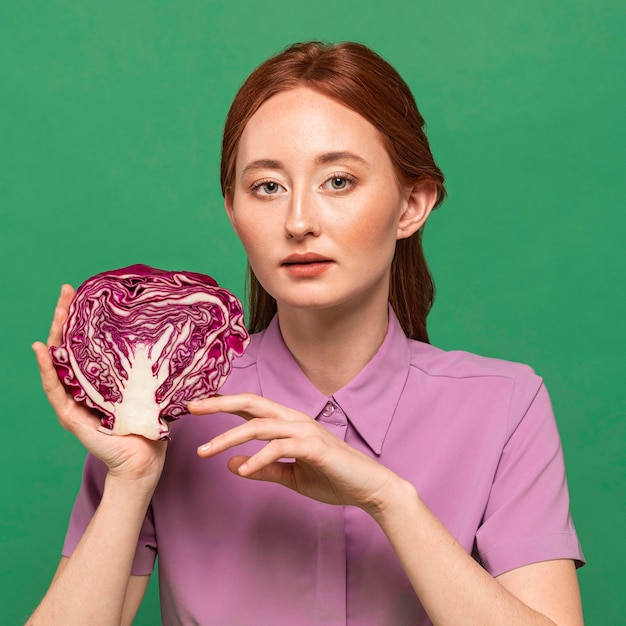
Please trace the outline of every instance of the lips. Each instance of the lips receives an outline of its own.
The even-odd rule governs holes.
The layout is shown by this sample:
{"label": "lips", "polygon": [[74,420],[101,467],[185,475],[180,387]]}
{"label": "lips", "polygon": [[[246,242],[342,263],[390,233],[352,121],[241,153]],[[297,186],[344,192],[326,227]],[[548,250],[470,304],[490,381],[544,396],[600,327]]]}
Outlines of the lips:
{"label": "lips", "polygon": [[294,254],[290,255],[283,260],[281,265],[309,264],[316,263],[323,263],[330,262],[330,259],[321,255],[314,253],[303,253],[299,254]]}
{"label": "lips", "polygon": [[301,254],[294,254],[290,255],[283,260],[281,264],[287,271],[291,275],[297,278],[312,278],[321,274],[331,267],[333,260],[315,253],[303,253]]}

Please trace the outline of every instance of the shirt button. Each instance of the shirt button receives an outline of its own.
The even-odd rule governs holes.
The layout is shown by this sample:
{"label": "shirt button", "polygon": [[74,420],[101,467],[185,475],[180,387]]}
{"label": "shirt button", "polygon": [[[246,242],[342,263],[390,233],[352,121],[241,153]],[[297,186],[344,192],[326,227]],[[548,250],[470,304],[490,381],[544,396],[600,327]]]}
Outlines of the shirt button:
{"label": "shirt button", "polygon": [[335,409],[334,405],[330,402],[329,401],[322,411],[322,416],[327,417],[331,416],[334,413]]}

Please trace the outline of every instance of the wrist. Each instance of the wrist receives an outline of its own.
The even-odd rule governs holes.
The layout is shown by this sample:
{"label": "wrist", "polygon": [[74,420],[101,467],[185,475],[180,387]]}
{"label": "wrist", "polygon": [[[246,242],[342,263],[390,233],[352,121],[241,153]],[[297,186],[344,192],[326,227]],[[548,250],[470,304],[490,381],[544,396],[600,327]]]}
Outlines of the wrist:
{"label": "wrist", "polygon": [[105,479],[103,496],[123,498],[127,502],[148,503],[152,497],[158,481],[159,477],[152,477],[128,478],[109,471]]}
{"label": "wrist", "polygon": [[394,474],[393,477],[377,499],[364,508],[385,531],[401,513],[406,513],[407,509],[419,505],[420,501],[419,495],[414,485],[408,481]]}

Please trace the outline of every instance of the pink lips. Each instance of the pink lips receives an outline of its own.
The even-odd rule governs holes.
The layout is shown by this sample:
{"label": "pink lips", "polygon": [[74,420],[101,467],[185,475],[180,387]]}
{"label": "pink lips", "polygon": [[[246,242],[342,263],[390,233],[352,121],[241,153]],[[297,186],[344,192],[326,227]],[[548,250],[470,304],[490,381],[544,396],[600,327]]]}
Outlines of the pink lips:
{"label": "pink lips", "polygon": [[305,253],[303,254],[293,254],[284,259],[281,265],[286,269],[288,273],[295,277],[314,277],[319,275],[329,269],[332,263],[331,259],[315,253]]}

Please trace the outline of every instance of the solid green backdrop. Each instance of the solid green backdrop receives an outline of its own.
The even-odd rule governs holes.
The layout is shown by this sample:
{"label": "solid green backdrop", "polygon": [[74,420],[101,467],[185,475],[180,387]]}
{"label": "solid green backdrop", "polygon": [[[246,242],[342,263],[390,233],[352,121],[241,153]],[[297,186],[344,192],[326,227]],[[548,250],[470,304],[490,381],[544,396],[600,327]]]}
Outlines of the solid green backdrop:
{"label": "solid green backdrop", "polygon": [[[432,343],[529,363],[544,377],[551,392],[564,445],[575,520],[589,565],[579,572],[588,624],[625,624],[623,598],[625,459],[623,383],[624,315],[623,212],[625,13],[622,0],[398,1],[235,2],[198,0],[164,1],[4,0],[0,7],[0,264],[2,276],[0,340],[2,432],[2,507],[0,538],[0,623],[21,624],[46,590],[56,565],[69,512],[80,478],[83,450],[58,424],[40,389],[30,343],[45,338],[60,283],[77,284],[97,272],[137,262],[206,272],[243,297],[244,255],[223,212],[218,180],[221,128],[230,101],[245,76],[268,55],[299,39],[354,40],[369,44],[398,68],[413,90],[426,120],[434,153],[447,178],[450,197],[425,228],[427,251],[438,286],[438,300],[429,322]],[[157,588],[154,579],[136,624],[159,623]]]}

